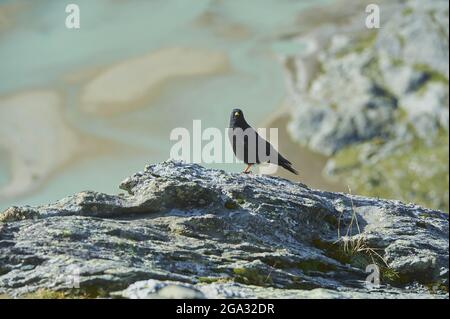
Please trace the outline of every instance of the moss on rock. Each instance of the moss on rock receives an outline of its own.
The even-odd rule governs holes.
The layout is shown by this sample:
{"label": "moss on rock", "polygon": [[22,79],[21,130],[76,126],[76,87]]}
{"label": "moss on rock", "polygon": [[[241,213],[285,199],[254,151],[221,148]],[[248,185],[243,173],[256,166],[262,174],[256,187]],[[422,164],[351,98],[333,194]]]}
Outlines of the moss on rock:
{"label": "moss on rock", "polygon": [[240,283],[259,286],[268,286],[272,284],[272,280],[270,276],[261,273],[258,269],[250,268],[234,268],[233,271],[235,281]]}
{"label": "moss on rock", "polygon": [[399,146],[395,152],[374,161],[361,160],[359,157],[365,146],[378,147],[373,141],[349,147],[338,152],[333,159],[335,165],[333,174],[337,175],[347,184],[360,194],[385,198],[399,199],[406,202],[413,202],[431,208],[449,212],[449,197],[448,193],[449,185],[448,157],[449,147],[449,137],[447,132],[440,130],[431,145],[419,138],[414,138],[412,142],[407,142]]}
{"label": "moss on rock", "polygon": [[40,289],[33,292],[22,295],[21,298],[26,299],[89,299],[96,298],[100,296],[106,296],[103,294],[99,294],[98,292],[79,290],[80,289],[60,290],[57,291],[49,289]]}

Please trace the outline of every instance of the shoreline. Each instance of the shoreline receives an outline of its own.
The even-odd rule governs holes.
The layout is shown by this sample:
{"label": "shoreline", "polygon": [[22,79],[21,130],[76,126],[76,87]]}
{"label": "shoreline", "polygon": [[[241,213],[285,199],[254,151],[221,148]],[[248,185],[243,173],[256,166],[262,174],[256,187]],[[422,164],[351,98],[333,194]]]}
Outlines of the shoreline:
{"label": "shoreline", "polygon": [[152,51],[144,55],[127,59],[106,67],[87,81],[82,87],[79,99],[79,108],[81,112],[98,116],[110,116],[134,110],[152,102],[160,93],[163,87],[175,79],[183,77],[192,77],[215,74],[226,72],[229,68],[228,56],[224,52],[186,47],[169,47]]}
{"label": "shoreline", "polygon": [[[33,193],[39,186],[44,185],[55,175],[69,167],[80,158],[86,156],[93,157],[103,154],[107,154],[119,148],[114,142],[87,135],[71,125],[65,117],[64,110],[64,96],[56,90],[41,90],[23,91],[5,96],[0,99],[0,113],[7,114],[0,117],[6,121],[0,125],[0,138],[2,146],[2,159],[8,163],[7,174],[7,179],[0,188],[0,200],[6,200],[17,199]],[[48,134],[54,137],[49,140],[40,138],[40,134]],[[10,118],[17,119],[11,123]],[[10,116],[13,112],[17,116]]]}

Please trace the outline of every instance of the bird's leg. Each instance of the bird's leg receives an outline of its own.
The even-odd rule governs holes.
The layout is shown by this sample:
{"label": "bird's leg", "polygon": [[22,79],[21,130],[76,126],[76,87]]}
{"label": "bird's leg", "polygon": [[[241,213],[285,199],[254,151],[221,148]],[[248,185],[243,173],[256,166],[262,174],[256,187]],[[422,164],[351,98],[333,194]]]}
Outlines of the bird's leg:
{"label": "bird's leg", "polygon": [[253,164],[247,164],[247,165],[246,169],[241,173],[248,174],[251,172],[249,170]]}

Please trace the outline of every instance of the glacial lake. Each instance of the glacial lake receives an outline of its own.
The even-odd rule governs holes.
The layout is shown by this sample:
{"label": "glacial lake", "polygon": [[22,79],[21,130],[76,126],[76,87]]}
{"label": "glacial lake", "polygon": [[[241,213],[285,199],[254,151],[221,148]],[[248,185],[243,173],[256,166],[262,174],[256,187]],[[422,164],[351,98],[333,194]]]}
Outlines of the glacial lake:
{"label": "glacial lake", "polygon": [[[15,195],[2,196],[2,189],[19,171],[14,171],[10,161],[15,150],[10,135],[0,136],[0,209],[15,205],[47,203],[79,191],[89,189],[109,193],[118,193],[118,183],[130,174],[143,169],[145,165],[167,160],[172,143],[169,139],[170,131],[176,127],[191,128],[193,119],[202,119],[202,127],[215,127],[223,129],[227,126],[231,109],[240,106],[253,126],[261,124],[282,105],[286,95],[285,74],[276,54],[292,53],[302,50],[302,44],[283,40],[283,36],[303,30],[297,15],[305,8],[325,3],[329,0],[248,0],[244,1],[182,0],[125,1],[113,0],[80,0],[72,2],[79,5],[81,12],[81,27],[78,31],[65,28],[65,2],[51,0],[29,1],[4,1],[0,2],[0,16],[7,22],[0,24],[0,109],[4,100],[39,90],[50,92],[59,98],[55,112],[69,132],[70,141],[77,140],[79,150],[59,162],[47,164],[43,159],[53,154],[38,154],[43,149],[23,136],[21,129],[34,121],[33,114],[16,112],[20,118],[0,117],[0,124],[17,126],[17,132],[5,132],[0,130],[0,134],[16,134],[20,140],[21,155],[29,151],[33,160],[25,161],[23,167],[29,164],[47,168],[45,172],[35,171],[39,182],[18,189]],[[145,96],[135,107],[111,114],[86,112],[82,104],[87,85],[118,64],[124,73],[128,62],[158,51],[172,48],[186,48],[224,57],[226,64],[199,75],[166,76],[154,90],[151,97]],[[206,165],[233,171],[241,171],[243,166],[234,164]],[[55,154],[74,148],[58,142]],[[48,134],[49,146],[56,136]],[[159,63],[169,67],[173,60]],[[94,147],[86,145],[95,140]],[[34,123],[39,132],[41,125]]]}

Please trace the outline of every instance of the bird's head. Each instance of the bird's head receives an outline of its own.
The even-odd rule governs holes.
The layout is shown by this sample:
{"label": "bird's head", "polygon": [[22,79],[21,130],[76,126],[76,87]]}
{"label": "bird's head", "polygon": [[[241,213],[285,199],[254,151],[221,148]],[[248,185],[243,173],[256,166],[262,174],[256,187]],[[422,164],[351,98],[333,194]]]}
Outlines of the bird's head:
{"label": "bird's head", "polygon": [[244,115],[241,109],[236,109],[238,108],[234,109],[233,109],[230,116],[230,123],[229,127],[232,128],[238,128],[236,127],[244,128],[248,125],[246,121],[245,120]]}

